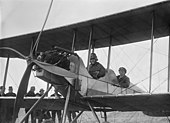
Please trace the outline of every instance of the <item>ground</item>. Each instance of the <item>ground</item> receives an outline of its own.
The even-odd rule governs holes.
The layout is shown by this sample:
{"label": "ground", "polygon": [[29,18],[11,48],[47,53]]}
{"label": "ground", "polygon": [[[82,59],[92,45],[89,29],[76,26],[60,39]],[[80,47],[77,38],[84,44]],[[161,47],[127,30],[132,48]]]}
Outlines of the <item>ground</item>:
{"label": "ground", "polygon": [[[111,112],[109,113],[108,114],[108,123],[169,123],[168,118],[166,117],[151,117],[146,115],[141,112]],[[96,119],[93,116],[92,112],[84,112],[79,118],[78,123],[97,123]],[[20,123],[19,122],[22,118],[24,115],[24,109],[21,109],[19,114],[19,118],[17,119],[16,123]],[[99,117],[99,118],[101,121],[101,123],[106,123],[103,118],[100,118],[103,117],[103,113],[102,116],[101,115],[101,113],[97,113]],[[69,121],[65,122],[68,123],[68,122]],[[47,123],[52,123],[50,122],[49,122]]]}

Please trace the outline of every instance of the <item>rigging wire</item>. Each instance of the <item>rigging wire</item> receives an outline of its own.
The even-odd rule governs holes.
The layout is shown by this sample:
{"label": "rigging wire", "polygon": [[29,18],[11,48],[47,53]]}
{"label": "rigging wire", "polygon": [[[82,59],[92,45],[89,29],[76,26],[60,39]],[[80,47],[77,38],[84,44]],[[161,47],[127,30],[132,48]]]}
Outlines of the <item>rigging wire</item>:
{"label": "rigging wire", "polygon": [[[162,52],[164,51],[160,52],[162,51],[159,52],[158,50],[154,50],[153,52],[164,56],[169,56],[166,54]],[[137,47],[139,47],[143,49],[148,50],[148,48],[143,47],[137,44],[133,44]],[[158,46],[156,45],[155,45],[156,47]],[[157,38],[157,40],[158,40],[158,39]]]}
{"label": "rigging wire", "polygon": [[157,87],[156,86],[154,90],[153,88],[153,91],[150,93],[152,93],[158,89],[161,85],[167,81],[167,77],[165,80],[160,83]]}
{"label": "rigging wire", "polygon": [[[118,55],[116,52],[116,58],[120,58],[121,59],[121,63],[122,62],[127,66],[126,62],[124,61],[125,60],[120,57],[121,55],[119,54],[123,51],[121,50],[120,51]],[[119,46],[119,49],[121,49],[121,48]]]}
{"label": "rigging wire", "polygon": [[111,93],[113,94],[118,88],[115,88]]}
{"label": "rigging wire", "polygon": [[[148,49],[148,51],[146,51],[146,53],[143,55],[143,57],[142,56],[140,60],[135,64],[135,66],[133,67],[133,69],[130,70],[130,72],[128,74],[137,66],[138,63],[139,63],[139,61],[141,61],[142,58],[147,54],[148,51],[150,50]],[[161,70],[155,73],[155,74],[152,74],[152,75],[155,75],[156,73],[158,73],[163,70]],[[157,43],[158,39],[157,39],[154,42],[154,44]],[[134,85],[136,85],[142,82],[142,81]],[[103,53],[106,55],[106,52]],[[122,49],[121,51],[123,51]],[[148,77],[146,79],[148,79]],[[113,93],[116,89],[112,93]],[[93,88],[93,86],[92,87]],[[103,50],[102,50],[103,51]],[[125,52],[124,52],[125,53]],[[128,56],[128,55],[127,55]],[[132,61],[132,60],[131,60]],[[164,69],[164,68],[163,68]],[[143,80],[144,81],[144,80]],[[133,87],[133,86],[132,87]],[[131,88],[131,87],[130,87]],[[146,89],[146,88],[145,88]]]}
{"label": "rigging wire", "polygon": [[10,73],[8,72],[9,77],[10,77],[14,84],[17,89],[18,87],[16,83]]}
{"label": "rigging wire", "polygon": [[82,114],[78,120],[77,118],[77,122],[81,123],[82,121]]}
{"label": "rigging wire", "polygon": [[161,51],[160,47],[157,46],[160,44],[156,45],[155,45],[158,50],[155,50],[155,53],[162,55],[167,57],[168,56],[167,52],[166,55],[164,52],[166,51]]}
{"label": "rigging wire", "polygon": [[[106,64],[108,61],[107,57],[108,58],[109,57],[106,52],[106,50],[102,49],[102,51],[103,53],[106,58],[103,57],[103,59],[107,59]],[[108,67],[107,65],[106,68]],[[110,57],[111,57],[111,56],[110,55]]]}
{"label": "rigging wire", "polygon": [[[139,82],[136,84],[135,85],[139,84],[140,83],[145,80],[145,79],[140,82]],[[128,73],[129,74],[135,67],[133,67],[133,69]],[[156,39],[154,43],[156,43],[158,39],[157,40]],[[157,72],[158,73],[163,70],[161,70]],[[106,55],[106,52],[103,53]],[[150,50],[148,49],[148,51],[146,53]],[[155,75],[156,73],[152,75]],[[128,88],[129,89],[132,87]],[[112,92],[113,93],[115,90]],[[139,62],[137,62],[138,64]],[[146,79],[148,79],[148,77]],[[91,88],[93,88],[93,86]],[[90,78],[90,77],[87,77]],[[102,50],[102,51],[104,51]],[[135,66],[137,65],[137,64]],[[145,55],[145,54],[144,54]],[[132,61],[132,60],[131,60]],[[140,61],[140,60],[139,60]],[[163,68],[164,69],[164,68]],[[83,75],[82,75],[83,76]],[[99,80],[100,81],[100,80]],[[133,87],[133,86],[132,86]],[[145,88],[146,89],[146,88]]]}
{"label": "rigging wire", "polygon": [[[135,65],[130,71],[128,74],[136,67],[139,62],[140,61],[141,61],[142,58],[143,60],[143,58],[147,53],[149,50],[149,48],[147,52],[146,50],[146,52],[141,58],[140,60],[139,60],[138,61]],[[125,53],[122,47],[121,49],[123,50],[120,50],[126,54],[126,57],[127,55],[130,60],[130,58],[126,52]],[[154,43],[154,44],[157,43],[158,39],[156,39]],[[132,61],[132,60],[131,59],[131,61]]]}
{"label": "rigging wire", "polygon": [[[149,79],[149,76],[147,77],[141,81],[140,81],[137,83],[127,88],[128,89],[132,88],[132,87],[137,85],[145,80]],[[153,76],[159,73],[167,68],[168,67],[166,67],[162,69],[151,75]]]}
{"label": "rigging wire", "polygon": [[149,92],[145,86],[141,83],[141,86],[144,88],[147,93],[149,93]]}
{"label": "rigging wire", "polygon": [[[128,73],[129,75],[130,73],[138,64],[144,57],[150,50],[150,48],[147,48],[146,52],[144,53],[142,57],[138,60],[134,66]],[[158,39],[154,41],[154,45],[156,43]],[[128,55],[126,56],[130,57]],[[131,60],[132,62],[134,61],[132,60]],[[129,58],[129,59],[130,59],[131,58]]]}
{"label": "rigging wire", "polygon": [[40,38],[45,26],[50,13],[51,7],[52,9],[53,0],[51,0],[51,2],[46,16],[44,23],[40,32],[37,39],[31,52],[32,55],[34,50],[37,51],[39,42],[40,40]]}

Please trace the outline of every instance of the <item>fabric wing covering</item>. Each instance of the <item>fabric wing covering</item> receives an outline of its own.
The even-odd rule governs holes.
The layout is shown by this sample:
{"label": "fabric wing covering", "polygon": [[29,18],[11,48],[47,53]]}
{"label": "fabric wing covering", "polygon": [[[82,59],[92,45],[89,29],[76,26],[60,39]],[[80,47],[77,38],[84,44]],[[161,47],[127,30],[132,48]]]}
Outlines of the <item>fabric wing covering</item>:
{"label": "fabric wing covering", "polygon": [[[49,29],[43,32],[39,42],[38,51],[44,51],[49,50],[52,45],[57,44],[57,46],[70,50],[71,50],[73,37],[74,33],[74,30],[76,30],[76,39],[75,50],[84,50],[88,48],[88,44],[90,31],[93,26],[93,35],[92,40],[95,41],[95,47],[98,48],[105,47],[109,46],[110,38],[112,38],[112,46],[120,45],[125,44],[147,40],[151,39],[151,31],[153,12],[155,17],[154,37],[157,38],[167,36],[169,35],[170,13],[169,9],[170,7],[170,1],[164,1],[155,4],[119,13],[90,20],[78,23],[55,28]],[[1,47],[10,47],[15,49],[27,56],[29,55],[30,48],[32,44],[37,38],[39,32],[29,33],[30,34],[21,35],[0,40]],[[20,57],[10,51],[8,52],[4,50],[0,53],[0,57],[7,57],[8,54],[11,57]]]}

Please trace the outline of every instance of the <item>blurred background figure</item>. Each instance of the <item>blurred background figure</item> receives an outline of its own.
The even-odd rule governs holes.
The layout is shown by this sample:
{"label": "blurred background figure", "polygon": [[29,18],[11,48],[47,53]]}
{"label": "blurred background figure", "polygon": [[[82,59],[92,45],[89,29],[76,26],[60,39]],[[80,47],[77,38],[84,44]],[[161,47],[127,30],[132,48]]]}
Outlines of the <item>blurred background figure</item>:
{"label": "blurred background figure", "polygon": [[44,93],[44,89],[42,87],[39,92],[40,93],[36,93],[36,96],[42,96]]}
{"label": "blurred background figure", "polygon": [[9,86],[8,91],[9,92],[4,95],[8,96],[11,96],[16,97],[16,95],[13,91],[13,87],[11,86]]}
{"label": "blurred background figure", "polygon": [[0,86],[0,96],[5,96],[5,88],[2,86]]}
{"label": "blurred background figure", "polygon": [[[6,122],[8,123],[12,123],[13,111],[13,107],[14,109],[13,105],[9,105],[11,106],[7,106],[6,109],[7,110],[6,117]],[[16,95],[13,91],[13,87],[11,86],[9,86],[8,91],[9,92],[5,94],[5,96],[14,97],[16,97]]]}
{"label": "blurred background figure", "polygon": [[[30,90],[29,91],[25,96],[26,97],[35,97],[36,96],[35,91],[35,86],[31,86]],[[31,117],[31,123],[36,123],[35,115],[35,111],[33,111],[30,113]],[[30,108],[25,108],[25,112],[27,113],[28,112]],[[25,121],[25,123],[28,123],[29,116],[28,116]]]}

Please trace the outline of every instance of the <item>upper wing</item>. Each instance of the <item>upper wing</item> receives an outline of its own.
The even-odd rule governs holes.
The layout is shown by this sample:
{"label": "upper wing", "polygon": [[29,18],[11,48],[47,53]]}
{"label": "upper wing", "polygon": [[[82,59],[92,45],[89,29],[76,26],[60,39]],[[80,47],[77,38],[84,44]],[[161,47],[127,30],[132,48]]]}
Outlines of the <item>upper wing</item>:
{"label": "upper wing", "polygon": [[[38,48],[39,51],[44,51],[48,50],[51,46],[55,44],[63,48],[70,50],[72,46],[72,42],[73,38],[74,30],[76,30],[76,39],[75,50],[83,50],[88,48],[89,32],[90,34],[91,27],[93,27],[93,35],[92,40],[96,41],[95,46],[96,48],[105,47],[109,46],[110,38],[112,36],[112,46],[129,43],[141,41],[150,39],[151,35],[152,16],[153,10],[155,14],[155,18],[154,37],[156,38],[166,36],[169,34],[170,11],[169,12],[170,5],[170,1],[165,1],[159,3],[139,8],[103,17],[79,23],[58,28],[51,29],[44,31],[41,37],[40,42]],[[17,50],[26,56],[29,55],[31,44],[34,43],[39,33],[40,32],[32,33],[14,37],[4,39],[0,40],[0,46],[3,47],[7,46],[13,48]],[[10,57],[18,57],[17,55],[10,52],[6,52],[5,50],[0,52],[0,57],[7,57],[8,54],[10,54]]]}
{"label": "upper wing", "polygon": [[170,93],[165,93],[161,94],[132,94],[122,95],[112,96],[114,95],[108,96],[98,96],[84,97],[82,98],[88,101],[92,103],[91,104],[96,108],[96,110],[101,108],[99,107],[106,107],[106,110],[108,107],[108,110],[113,111],[148,111],[152,112],[157,111],[169,111],[170,113]]}

